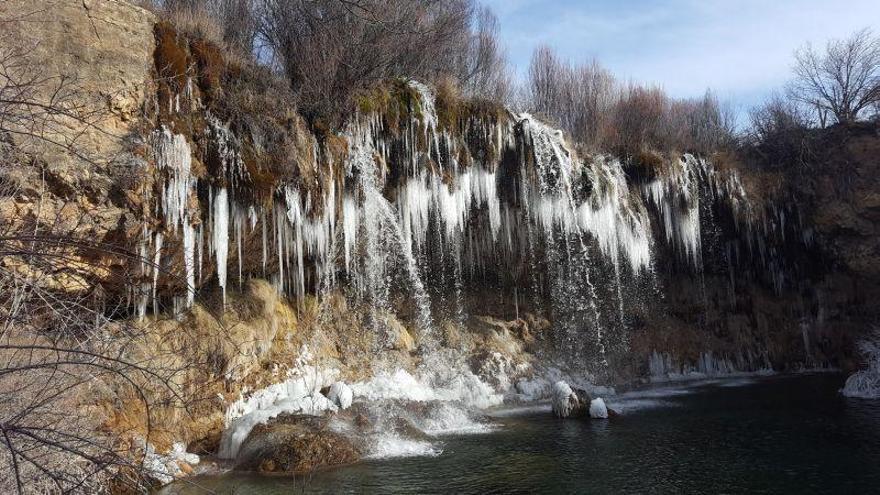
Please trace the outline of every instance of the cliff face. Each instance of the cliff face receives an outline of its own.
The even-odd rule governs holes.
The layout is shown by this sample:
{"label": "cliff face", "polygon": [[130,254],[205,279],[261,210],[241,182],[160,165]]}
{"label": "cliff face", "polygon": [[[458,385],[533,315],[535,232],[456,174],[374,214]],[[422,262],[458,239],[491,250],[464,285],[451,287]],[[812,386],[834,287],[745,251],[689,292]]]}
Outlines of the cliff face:
{"label": "cliff face", "polygon": [[868,124],[847,129],[840,128],[828,130],[822,141],[823,149],[820,157],[809,172],[813,177],[812,181],[805,181],[801,186],[804,195],[812,200],[811,223],[830,257],[856,276],[875,281],[880,280],[880,235],[880,194],[877,177],[880,172],[880,128],[876,125]]}
{"label": "cliff face", "polygon": [[[1,43],[11,79],[3,82],[20,88],[16,93],[10,92],[6,110],[22,119],[8,118],[4,123],[11,132],[3,136],[4,186],[12,192],[0,200],[5,233],[32,231],[40,223],[42,232],[73,233],[77,238],[119,245],[138,226],[140,215],[125,198],[138,182],[146,179],[147,163],[137,155],[136,138],[150,92],[155,16],[124,1],[76,2],[30,2],[13,0],[0,5],[0,15],[5,20]],[[81,252],[71,260],[70,275],[53,278],[62,287],[85,289],[81,280],[108,277],[111,266],[119,267],[121,261],[93,252],[88,256]],[[82,261],[85,271],[76,274],[76,264]]]}
{"label": "cliff face", "polygon": [[[728,236],[709,224],[706,229],[715,240],[708,242],[706,264],[701,275],[667,276],[665,296],[669,317],[655,320],[668,331],[644,334],[652,344],[639,343],[636,347],[690,349],[688,362],[696,362],[695,350],[703,348],[729,349],[723,353],[738,359],[736,347],[773,369],[811,368],[830,365],[847,370],[858,368],[862,358],[854,353],[854,344],[875,325],[878,312],[874,304],[880,287],[877,271],[877,174],[880,130],[875,122],[815,130],[807,137],[808,159],[801,165],[782,168],[755,165],[755,157],[743,153],[737,166],[750,191],[761,198],[767,213],[763,220],[775,225],[775,234],[765,235],[755,246],[755,263],[730,264],[721,251],[733,252]],[[651,313],[667,313],[657,307]]]}

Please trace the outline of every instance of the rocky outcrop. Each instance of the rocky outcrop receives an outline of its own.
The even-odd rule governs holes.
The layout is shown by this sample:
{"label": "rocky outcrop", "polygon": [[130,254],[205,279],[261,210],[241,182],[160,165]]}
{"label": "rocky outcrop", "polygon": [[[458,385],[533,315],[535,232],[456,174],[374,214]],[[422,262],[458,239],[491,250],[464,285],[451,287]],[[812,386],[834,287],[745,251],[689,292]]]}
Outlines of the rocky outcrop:
{"label": "rocky outcrop", "polygon": [[810,225],[814,227],[819,241],[830,255],[831,260],[839,263],[853,274],[880,282],[880,190],[877,179],[880,174],[880,124],[864,124],[845,127],[841,126],[827,130],[819,139],[820,156],[807,173],[812,177],[797,186],[812,199]]}
{"label": "rocky outcrop", "polygon": [[553,385],[551,402],[553,414],[560,418],[579,417],[590,416],[592,408],[591,404],[592,398],[589,393],[584,390],[573,388],[563,381],[558,381]]}
{"label": "rocky outcrop", "polygon": [[[11,58],[4,63],[15,65],[15,76],[27,84],[18,96],[23,102],[14,109],[23,119],[6,121],[12,128],[8,143],[0,144],[0,162],[8,160],[8,155],[18,156],[16,166],[2,167],[0,180],[15,192],[0,198],[0,216],[7,234],[23,229],[45,235],[72,235],[89,243],[101,243],[124,248],[139,229],[141,219],[136,192],[143,183],[151,181],[146,162],[137,150],[145,103],[151,99],[155,16],[124,0],[64,0],[45,2],[9,0],[0,5],[3,27],[0,44]],[[55,273],[43,273],[46,286],[75,291],[89,290],[84,281],[104,280],[110,286],[119,286],[113,280],[123,262],[99,251],[69,253],[70,264]]]}
{"label": "rocky outcrop", "polygon": [[[59,193],[74,194],[85,190],[106,194],[110,188],[107,181],[116,167],[125,167],[124,155],[131,151],[128,138],[135,132],[150,90],[150,75],[153,65],[155,15],[124,0],[63,0],[44,2],[9,0],[0,5],[0,14],[4,20],[4,46],[20,46],[27,65],[40,72],[40,76],[49,82],[37,85],[35,99],[47,103],[57,96],[52,92],[62,88],[69,117],[54,121],[45,134],[13,136],[13,140],[23,148],[41,155]],[[76,154],[70,154],[59,145],[76,144]]]}
{"label": "rocky outcrop", "polygon": [[344,436],[331,430],[326,419],[310,416],[300,416],[282,415],[263,425],[256,426],[241,447],[235,469],[262,473],[300,475],[311,473],[318,469],[356,462],[360,457],[359,452]]}

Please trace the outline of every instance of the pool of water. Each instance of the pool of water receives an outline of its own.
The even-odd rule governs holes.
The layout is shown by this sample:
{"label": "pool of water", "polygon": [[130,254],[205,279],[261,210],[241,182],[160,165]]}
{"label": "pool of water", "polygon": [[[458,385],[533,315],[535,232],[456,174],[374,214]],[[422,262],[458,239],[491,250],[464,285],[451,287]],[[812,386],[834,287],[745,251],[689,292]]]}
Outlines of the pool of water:
{"label": "pool of water", "polygon": [[442,453],[434,457],[414,457],[366,461],[356,465],[318,472],[306,478],[285,478],[235,474],[193,479],[191,484],[173,486],[167,493],[205,493],[204,489],[223,494],[356,493],[830,493],[877,493],[880,488],[880,402],[844,398],[838,392],[846,378],[835,373],[786,377],[717,380],[686,384],[672,384],[624,394],[610,403],[624,414],[610,420],[557,420],[550,415],[549,408],[527,408],[493,412],[493,421],[500,427],[488,433],[442,437]]}

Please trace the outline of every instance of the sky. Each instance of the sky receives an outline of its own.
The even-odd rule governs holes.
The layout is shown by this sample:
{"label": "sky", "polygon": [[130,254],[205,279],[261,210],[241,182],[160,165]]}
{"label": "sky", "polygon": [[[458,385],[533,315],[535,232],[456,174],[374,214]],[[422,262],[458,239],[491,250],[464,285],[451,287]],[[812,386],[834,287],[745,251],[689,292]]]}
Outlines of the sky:
{"label": "sky", "polygon": [[866,26],[880,32],[880,0],[744,0],[732,1],[710,0],[599,0],[587,1],[565,0],[483,0],[499,18],[500,34],[519,78],[526,72],[533,48],[541,44],[552,46],[563,57],[575,62],[595,59],[622,79],[658,84],[675,97],[701,96],[710,87],[722,100],[729,101],[741,113],[781,88],[790,77],[794,51],[809,41],[821,48],[829,38],[840,38]]}

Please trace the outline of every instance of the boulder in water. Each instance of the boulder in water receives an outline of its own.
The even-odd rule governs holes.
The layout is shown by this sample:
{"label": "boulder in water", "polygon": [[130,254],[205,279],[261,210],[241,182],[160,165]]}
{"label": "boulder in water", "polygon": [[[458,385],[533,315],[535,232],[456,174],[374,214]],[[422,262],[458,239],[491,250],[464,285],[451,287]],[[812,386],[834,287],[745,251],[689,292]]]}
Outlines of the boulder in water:
{"label": "boulder in water", "polygon": [[865,358],[868,368],[857,371],[848,378],[841,392],[844,396],[857,398],[870,399],[880,399],[880,329],[873,336],[863,341],[859,345],[859,349]]}
{"label": "boulder in water", "polygon": [[562,418],[584,416],[588,413],[588,409],[592,399],[587,391],[580,389],[574,389],[568,385],[565,381],[558,381],[553,385],[552,394],[552,409],[555,416]]}
{"label": "boulder in water", "polygon": [[860,370],[848,377],[841,392],[845,397],[868,399],[880,399],[880,372],[871,368],[866,370]]}
{"label": "boulder in water", "polygon": [[240,448],[235,470],[298,475],[310,473],[319,468],[349,464],[359,460],[360,455],[357,449],[348,438],[330,429],[326,418],[312,416],[283,414],[267,423],[255,426]]}

